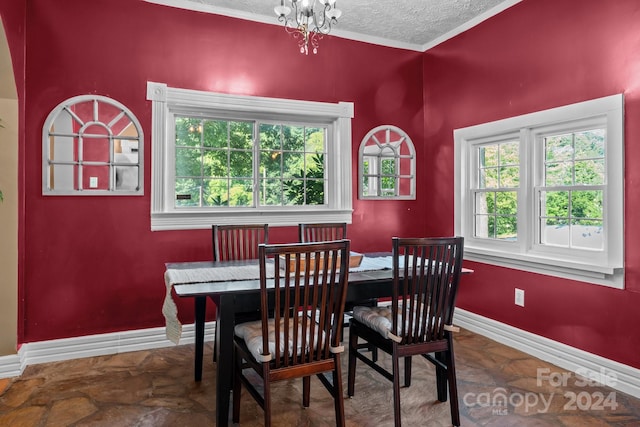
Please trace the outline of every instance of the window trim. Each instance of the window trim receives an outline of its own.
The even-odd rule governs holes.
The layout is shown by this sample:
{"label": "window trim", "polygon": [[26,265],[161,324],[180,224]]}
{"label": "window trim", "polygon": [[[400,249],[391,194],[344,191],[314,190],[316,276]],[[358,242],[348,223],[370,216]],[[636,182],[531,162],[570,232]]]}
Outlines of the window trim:
{"label": "window trim", "polygon": [[[465,237],[465,259],[495,265],[623,289],[624,285],[624,128],[623,94],[619,94],[601,98],[454,130],[455,158],[454,202],[455,233]],[[540,156],[536,151],[536,139],[542,132],[554,127],[580,123],[586,120],[598,120],[600,117],[606,121],[607,144],[606,148],[606,200],[603,221],[607,231],[604,244],[606,257],[598,257],[567,256],[566,251],[542,250],[533,243],[534,225],[534,175],[536,171],[534,156]],[[474,238],[472,221],[473,202],[470,198],[470,187],[473,179],[470,161],[475,144],[479,141],[497,140],[516,133],[520,135],[521,147],[521,165],[520,180],[518,221],[519,238],[517,242],[485,241]]]}
{"label": "window trim", "polygon": [[[152,148],[151,183],[151,230],[207,229],[213,224],[251,224],[266,223],[283,226],[296,225],[301,222],[352,222],[352,193],[351,120],[354,115],[353,103],[347,102],[330,103],[226,94],[170,87],[163,83],[147,82],[147,99],[152,101],[152,127],[151,144]],[[173,209],[167,188],[171,188],[171,174],[170,156],[166,153],[173,143],[170,139],[173,134],[171,116],[177,112],[228,114],[232,113],[249,114],[272,120],[307,120],[311,122],[328,124],[326,138],[334,144],[327,147],[327,204],[323,206],[279,207],[265,207],[257,209],[229,208],[223,211],[206,208],[199,208],[187,211]]]}

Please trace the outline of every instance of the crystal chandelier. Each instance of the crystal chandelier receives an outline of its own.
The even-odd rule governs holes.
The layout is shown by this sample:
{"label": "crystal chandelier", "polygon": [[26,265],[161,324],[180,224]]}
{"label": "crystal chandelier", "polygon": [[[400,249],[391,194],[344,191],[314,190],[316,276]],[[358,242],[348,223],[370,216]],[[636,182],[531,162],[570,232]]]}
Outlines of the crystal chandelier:
{"label": "crystal chandelier", "polygon": [[308,55],[310,48],[315,55],[317,53],[319,40],[325,35],[329,34],[333,25],[337,24],[337,19],[341,16],[342,11],[336,8],[336,0],[280,0],[280,5],[275,7],[274,10],[280,22],[284,23],[285,30],[297,40],[301,53]]}

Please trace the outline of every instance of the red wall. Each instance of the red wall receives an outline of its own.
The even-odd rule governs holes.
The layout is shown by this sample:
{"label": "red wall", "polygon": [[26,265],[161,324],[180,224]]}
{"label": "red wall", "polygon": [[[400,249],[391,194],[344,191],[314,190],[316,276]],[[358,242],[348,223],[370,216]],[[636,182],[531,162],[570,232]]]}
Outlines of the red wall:
{"label": "red wall", "polygon": [[[422,54],[329,37],[322,39],[318,56],[300,55],[295,41],[280,27],[128,0],[66,0],[60,3],[47,0],[25,0],[0,5],[0,16],[26,6],[26,69],[24,155],[24,260],[19,268],[25,273],[20,283],[20,343],[165,325],[161,310],[165,290],[163,280],[164,262],[211,259],[210,230],[150,232],[151,103],[146,100],[146,81],[164,82],[174,87],[263,96],[331,102],[348,101],[356,104],[353,125],[354,223],[348,231],[355,251],[390,250],[391,236],[411,234],[424,227],[424,219],[411,217],[409,212],[421,210],[421,202],[361,202],[357,201],[356,161],[359,142],[371,128],[388,123],[404,128],[417,143],[423,140]],[[145,197],[87,197],[41,196],[42,125],[49,112],[64,99],[83,94],[106,95],[124,104],[137,116],[145,132]],[[296,241],[298,232],[292,227],[275,228],[270,234],[272,242]],[[180,301],[179,308],[183,321],[192,320],[192,301]],[[17,50],[25,41],[16,36],[10,41]]]}
{"label": "red wall", "polygon": [[[640,209],[640,195],[635,186],[640,178],[640,168],[634,167],[640,157],[640,9],[638,0],[525,0],[474,28],[426,52],[424,59],[425,131],[424,163],[428,166],[426,182],[437,182],[433,204],[447,208],[435,211],[426,229],[431,232],[431,224],[450,224],[453,213],[453,152],[452,135],[453,129],[619,93],[625,95],[625,252],[626,290],[618,290],[477,263],[467,263],[475,272],[461,289],[458,301],[461,308],[620,362],[640,368],[640,335],[637,331],[640,301],[640,243],[636,238],[640,231],[637,213]],[[523,309],[514,305],[514,287],[525,289],[526,305]]]}
{"label": "red wall", "polygon": [[[128,0],[64,0],[16,0],[0,4],[16,71],[24,131],[20,136],[23,200],[21,215],[20,316],[19,343],[164,325],[160,309],[164,293],[164,262],[210,259],[209,230],[150,232],[150,149],[145,150],[145,197],[45,197],[41,195],[41,130],[47,114],[60,102],[72,96],[92,93],[112,97],[129,107],[142,124],[148,149],[151,135],[151,105],[146,99],[146,81],[165,82],[171,86],[231,93],[333,102],[350,101],[356,105],[353,126],[354,223],[349,229],[355,251],[389,250],[391,236],[438,235],[453,233],[453,129],[621,92],[626,98],[626,213],[640,209],[640,197],[634,187],[640,173],[631,166],[640,155],[636,141],[640,135],[640,3],[636,0],[525,0],[497,16],[423,54],[325,36],[316,57],[299,55],[294,41],[278,27]],[[640,245],[632,238],[638,234],[638,216],[626,215],[626,290],[617,290],[469,262],[477,272],[466,279],[459,298],[460,307],[514,326],[640,368],[637,308],[640,304]],[[417,201],[357,201],[356,155],[360,140],[372,127],[391,123],[407,131],[416,145],[418,160]],[[276,228],[270,234],[274,243],[297,239],[294,227]],[[526,290],[526,308],[512,304],[515,285]],[[191,301],[180,301],[179,308],[184,322],[192,319]]]}

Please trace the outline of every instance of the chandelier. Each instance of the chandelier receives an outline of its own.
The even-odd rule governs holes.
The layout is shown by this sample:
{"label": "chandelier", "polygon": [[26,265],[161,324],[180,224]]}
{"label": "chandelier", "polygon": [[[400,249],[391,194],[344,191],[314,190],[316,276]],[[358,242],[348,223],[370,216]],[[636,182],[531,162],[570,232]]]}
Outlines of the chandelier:
{"label": "chandelier", "polygon": [[275,7],[274,10],[280,22],[284,23],[285,30],[297,40],[301,53],[308,55],[310,48],[315,55],[317,53],[319,40],[325,35],[329,34],[333,25],[337,24],[337,20],[343,12],[335,7],[336,0],[280,0],[280,5]]}

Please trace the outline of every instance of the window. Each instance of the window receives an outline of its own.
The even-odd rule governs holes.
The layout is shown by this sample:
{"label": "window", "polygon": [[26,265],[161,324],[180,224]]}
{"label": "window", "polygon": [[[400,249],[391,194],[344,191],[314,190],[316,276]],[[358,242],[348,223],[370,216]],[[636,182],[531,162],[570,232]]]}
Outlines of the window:
{"label": "window", "polygon": [[143,136],[142,129],[137,119],[125,106],[110,98],[96,95],[83,95],[68,99],[53,109],[45,121],[43,129],[43,161],[42,190],[44,195],[143,195]]}
{"label": "window", "polygon": [[624,241],[623,226],[623,96],[617,95],[470,127],[454,130],[456,171],[455,220],[456,233],[465,237],[465,258],[473,260],[619,288],[623,288]]}
{"label": "window", "polygon": [[415,199],[415,151],[413,143],[407,134],[400,128],[390,125],[382,125],[373,129],[365,135],[360,145],[359,152],[359,195],[361,199]]}
{"label": "window", "polygon": [[351,222],[351,121],[354,106],[350,103],[336,104],[221,94],[171,88],[161,84],[148,82],[148,99],[153,100],[152,169],[152,230],[172,229],[209,228],[211,224],[268,223],[272,225],[293,225],[303,222]]}

